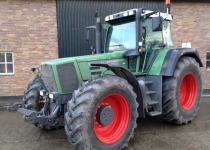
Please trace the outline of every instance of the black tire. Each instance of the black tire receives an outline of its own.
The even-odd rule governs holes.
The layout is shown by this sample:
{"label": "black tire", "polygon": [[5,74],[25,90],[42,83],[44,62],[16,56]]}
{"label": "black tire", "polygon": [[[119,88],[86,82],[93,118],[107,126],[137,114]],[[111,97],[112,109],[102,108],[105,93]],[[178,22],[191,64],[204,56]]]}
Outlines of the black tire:
{"label": "black tire", "polygon": [[199,105],[201,101],[202,87],[201,72],[199,68],[199,65],[194,58],[188,57],[181,57],[178,62],[174,71],[174,73],[173,77],[164,77],[163,80],[163,103],[162,118],[166,121],[171,123],[180,124],[186,124],[192,121],[193,119],[196,115],[199,108]]}
{"label": "black tire", "polygon": [[[28,87],[25,89],[24,94],[22,101],[23,101],[23,105],[22,107],[26,109],[31,110],[37,111],[39,112],[42,108],[42,104],[38,101],[40,101],[40,90],[43,89],[43,88],[39,79],[37,78],[39,77],[35,77],[33,81],[29,82]],[[37,127],[38,127],[42,129],[49,130],[54,129],[58,129],[59,127],[57,125],[52,127],[52,126],[47,125],[38,123],[33,124]],[[27,120],[28,117],[24,115],[23,118],[23,120]]]}
{"label": "black tire", "polygon": [[[67,103],[67,111],[65,114],[65,131],[69,141],[72,146],[77,150],[117,150],[121,149],[126,146],[128,142],[133,135],[134,128],[137,128],[136,120],[138,116],[137,110],[138,104],[136,101],[136,95],[133,91],[132,87],[126,80],[116,76],[103,76],[95,79],[92,79],[82,84],[82,85],[78,90],[74,91],[72,99]],[[105,99],[111,94],[115,94],[117,93],[125,98],[128,105],[129,112],[128,119],[128,123],[125,130],[119,138],[113,143],[105,143],[97,137],[95,130],[95,126],[97,126],[95,120],[95,114],[98,109],[101,103]]]}
{"label": "black tire", "polygon": [[40,96],[39,92],[42,88],[42,86],[40,82],[36,76],[35,79],[33,81],[29,82],[28,86],[24,91],[24,95],[22,100],[23,102],[23,108],[32,110],[39,111],[42,109],[42,106],[40,102],[39,104]]}

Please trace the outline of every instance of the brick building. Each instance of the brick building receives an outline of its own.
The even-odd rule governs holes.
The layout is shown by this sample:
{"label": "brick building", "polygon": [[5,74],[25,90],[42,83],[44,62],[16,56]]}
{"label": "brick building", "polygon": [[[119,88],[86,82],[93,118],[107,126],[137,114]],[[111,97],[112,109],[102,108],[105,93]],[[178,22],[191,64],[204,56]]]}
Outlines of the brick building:
{"label": "brick building", "polygon": [[33,65],[38,65],[43,61],[51,59],[58,58],[57,28],[56,13],[56,1],[52,0],[38,0],[34,1],[14,0],[10,1],[4,0],[0,2],[0,13],[1,17],[0,22],[0,48],[1,56],[2,60],[4,56],[2,52],[6,52],[6,56],[11,57],[12,54],[12,60],[14,63],[13,68],[7,68],[6,75],[4,70],[0,70],[0,96],[16,96],[23,95],[23,91],[29,81],[35,77],[31,72],[29,68]]}
{"label": "brick building", "polygon": [[[58,26],[56,0],[36,0],[32,1],[18,0],[2,0],[0,3],[0,76],[0,97],[5,96],[19,96],[23,95],[23,91],[30,80],[35,76],[31,73],[30,68],[33,65],[38,65],[45,60],[54,59],[59,57],[58,34]],[[204,89],[210,89],[210,72],[206,68],[207,56],[207,52],[210,51],[210,23],[210,2],[206,1],[201,2],[179,1],[173,0],[171,6],[171,12],[174,17],[174,19],[171,24],[174,43],[175,47],[181,47],[182,43],[191,42],[192,47],[198,50],[204,65],[202,69],[202,75],[206,82],[203,83]]]}
{"label": "brick building", "polygon": [[200,56],[204,66],[202,69],[203,87],[203,89],[210,89],[210,69],[207,68],[210,67],[210,64],[208,64],[208,60],[210,61],[210,57],[207,59],[207,53],[210,54],[210,18],[210,1],[201,1],[197,2],[191,1],[181,2],[173,0],[171,5],[172,9],[171,10],[171,14],[173,14],[174,18],[174,19],[171,23],[172,34],[173,38],[174,46],[177,47],[181,47],[182,43],[185,42],[191,42],[192,49],[193,48],[194,48],[198,50]]}

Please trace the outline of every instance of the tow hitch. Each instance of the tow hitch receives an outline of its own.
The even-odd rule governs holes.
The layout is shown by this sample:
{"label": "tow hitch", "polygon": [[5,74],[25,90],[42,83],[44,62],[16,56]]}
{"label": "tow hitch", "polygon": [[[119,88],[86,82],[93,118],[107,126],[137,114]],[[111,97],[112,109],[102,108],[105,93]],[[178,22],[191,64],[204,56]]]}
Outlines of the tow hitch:
{"label": "tow hitch", "polygon": [[41,111],[37,112],[35,111],[22,108],[20,108],[21,106],[22,105],[18,104],[11,103],[10,106],[8,106],[7,110],[10,112],[18,112],[24,115],[23,118],[24,121],[26,122],[30,122],[34,124],[36,123],[43,124],[51,126],[56,126],[54,125],[60,126],[64,126],[64,118],[52,117],[51,115],[45,116],[43,112],[43,108]]}

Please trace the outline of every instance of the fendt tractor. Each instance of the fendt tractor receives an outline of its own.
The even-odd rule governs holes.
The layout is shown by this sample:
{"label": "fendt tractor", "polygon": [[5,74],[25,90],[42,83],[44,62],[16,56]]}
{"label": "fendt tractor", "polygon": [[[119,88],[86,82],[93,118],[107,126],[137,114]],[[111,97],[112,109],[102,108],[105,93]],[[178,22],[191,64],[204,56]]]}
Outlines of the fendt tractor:
{"label": "fendt tractor", "polygon": [[[89,39],[89,30],[93,28],[96,34],[96,46],[91,55],[63,58],[51,60],[41,63],[40,67],[35,67],[31,69],[36,75],[35,79],[29,83],[24,92],[22,107],[16,105],[9,107],[9,111],[17,111],[24,114],[23,118],[26,122],[30,122],[37,127],[44,129],[55,129],[64,126],[66,134],[71,145],[77,150],[114,150],[123,149],[134,135],[133,133],[137,125],[136,121],[138,117],[153,116],[158,116],[168,122],[178,124],[186,124],[192,121],[198,111],[201,100],[202,87],[201,72],[199,67],[203,66],[198,53],[195,49],[187,48],[174,48],[171,36],[170,27],[170,22],[173,18],[171,14],[147,10],[143,8],[138,8],[106,16],[104,25],[96,13],[96,24],[93,26],[86,27],[86,38]],[[105,40],[102,47],[102,30],[106,30]]]}

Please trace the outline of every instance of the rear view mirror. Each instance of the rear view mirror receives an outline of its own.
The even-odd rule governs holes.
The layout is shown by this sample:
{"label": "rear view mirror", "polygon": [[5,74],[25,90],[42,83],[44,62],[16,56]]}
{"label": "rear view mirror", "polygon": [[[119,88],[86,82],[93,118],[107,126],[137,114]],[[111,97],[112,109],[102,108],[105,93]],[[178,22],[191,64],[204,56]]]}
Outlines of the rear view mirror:
{"label": "rear view mirror", "polygon": [[162,31],[162,26],[163,18],[160,16],[156,17],[153,17],[152,20],[152,28],[153,32],[158,31]]}
{"label": "rear view mirror", "polygon": [[96,29],[96,27],[94,26],[89,26],[87,27],[86,28],[86,40],[89,41],[90,33],[89,29]]}
{"label": "rear view mirror", "polygon": [[86,40],[89,41],[89,36],[90,34],[89,29],[86,29]]}

